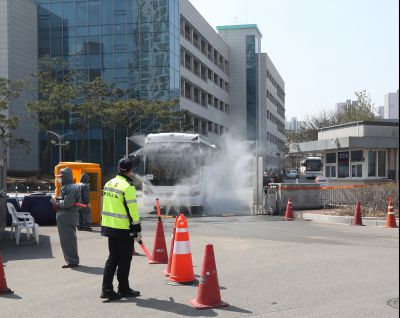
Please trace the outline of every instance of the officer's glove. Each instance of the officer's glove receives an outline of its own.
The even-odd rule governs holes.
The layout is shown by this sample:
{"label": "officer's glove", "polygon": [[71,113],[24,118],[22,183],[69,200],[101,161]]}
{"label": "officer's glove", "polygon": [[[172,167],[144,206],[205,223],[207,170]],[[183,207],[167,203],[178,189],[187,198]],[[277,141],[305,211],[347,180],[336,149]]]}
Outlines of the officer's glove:
{"label": "officer's glove", "polygon": [[134,236],[133,235],[135,241],[137,242],[141,242],[142,240],[142,234],[140,231],[139,233],[135,233]]}

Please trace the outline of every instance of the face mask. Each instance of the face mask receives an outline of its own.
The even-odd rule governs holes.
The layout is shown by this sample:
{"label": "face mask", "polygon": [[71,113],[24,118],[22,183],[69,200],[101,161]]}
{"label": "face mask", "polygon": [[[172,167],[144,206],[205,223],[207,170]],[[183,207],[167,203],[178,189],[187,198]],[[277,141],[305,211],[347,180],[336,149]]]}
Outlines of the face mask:
{"label": "face mask", "polygon": [[58,183],[61,184],[62,184],[62,178],[57,178]]}

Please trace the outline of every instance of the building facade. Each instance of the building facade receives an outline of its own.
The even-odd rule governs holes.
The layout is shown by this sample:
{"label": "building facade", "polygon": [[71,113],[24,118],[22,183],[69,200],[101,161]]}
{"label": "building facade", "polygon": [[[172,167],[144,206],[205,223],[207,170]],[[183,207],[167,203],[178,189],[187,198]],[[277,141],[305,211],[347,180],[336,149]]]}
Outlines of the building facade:
{"label": "building facade", "polygon": [[[37,40],[37,7],[33,0],[22,1],[4,0],[0,0],[0,77],[12,80],[23,79],[21,78],[29,79],[36,70],[38,45]],[[7,164],[9,171],[17,171],[21,173],[34,173],[39,165],[38,146],[38,131],[32,118],[28,118],[26,102],[32,99],[32,95],[25,90],[19,97],[11,102],[6,116],[16,116],[20,119],[18,127],[14,133],[16,137],[25,139],[30,145],[31,151],[27,154],[25,150],[21,148],[7,148],[7,153],[8,160],[2,158]]]}
{"label": "building facade", "polygon": [[[268,55],[261,52],[261,34],[256,25],[218,27],[218,32],[214,30],[188,0],[35,0],[38,8],[30,11],[36,24],[30,27],[38,34],[31,36],[31,42],[37,38],[36,46],[28,49],[34,53],[31,57],[36,60],[45,56],[63,59],[66,63],[65,72],[73,70],[79,80],[78,84],[100,77],[127,92],[126,98],[155,101],[167,101],[178,100],[181,108],[189,111],[194,131],[206,137],[213,143],[218,143],[222,135],[228,132],[240,138],[255,142],[258,154],[264,157],[266,166],[278,169],[284,143],[284,127],[285,101],[284,82]],[[76,114],[71,113],[66,124],[55,132],[62,134],[69,133],[66,139],[70,143],[63,151],[63,161],[79,160],[100,163],[107,170],[113,171],[118,159],[125,154],[125,131],[104,127],[101,119],[90,122],[88,131],[83,135],[75,126]],[[39,147],[35,146],[36,166],[41,158],[48,136],[42,132],[39,136]],[[144,134],[152,132],[155,128],[133,118],[134,125],[139,125],[137,132]],[[58,149],[54,146],[51,151],[52,166],[58,164]]]}
{"label": "building facade", "polygon": [[284,133],[285,125],[285,85],[283,80],[267,53],[261,53],[261,45],[262,35],[256,25],[233,25],[216,27],[221,38],[229,45],[230,105],[231,111],[229,129],[234,136],[255,142],[257,155],[264,158],[264,169],[269,170],[282,170],[283,152],[285,141]]}
{"label": "building facade", "polygon": [[374,121],[357,122],[330,127],[322,128],[318,135],[318,140],[314,141],[290,145],[290,154],[303,154],[305,158],[309,153],[318,153],[323,154],[324,164],[324,175],[329,178],[334,179],[354,179],[358,180],[381,179],[388,179],[399,180],[399,124],[398,120],[378,120]]}
{"label": "building facade", "polygon": [[398,92],[385,94],[384,114],[384,118],[387,119],[399,119],[399,91],[396,91]]}
{"label": "building facade", "polygon": [[350,100],[346,100],[346,102],[343,102],[337,103],[335,107],[336,113],[339,113],[343,111],[348,107],[356,107],[358,103],[356,102],[358,101],[353,101],[349,99]]}

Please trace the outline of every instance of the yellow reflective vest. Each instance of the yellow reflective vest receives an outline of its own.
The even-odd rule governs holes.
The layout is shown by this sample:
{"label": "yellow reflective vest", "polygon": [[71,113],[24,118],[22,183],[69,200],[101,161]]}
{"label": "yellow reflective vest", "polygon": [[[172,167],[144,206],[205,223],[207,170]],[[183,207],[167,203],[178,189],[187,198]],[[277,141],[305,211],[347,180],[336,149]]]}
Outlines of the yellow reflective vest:
{"label": "yellow reflective vest", "polygon": [[[136,195],[136,188],[124,177],[119,175],[107,182],[103,190],[103,198],[102,221],[101,223],[102,227],[119,230],[129,230],[133,228],[136,233],[135,228],[140,228],[140,216],[138,211]],[[131,227],[129,217],[127,213],[129,213],[132,220],[132,225]]]}

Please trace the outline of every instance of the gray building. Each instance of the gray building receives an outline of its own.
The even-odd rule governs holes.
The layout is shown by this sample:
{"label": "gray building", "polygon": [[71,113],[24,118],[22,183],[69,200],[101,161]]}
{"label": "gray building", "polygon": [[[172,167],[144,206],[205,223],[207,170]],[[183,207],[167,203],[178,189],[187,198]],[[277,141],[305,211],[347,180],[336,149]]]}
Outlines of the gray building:
{"label": "gray building", "polygon": [[248,25],[233,25],[217,27],[219,34],[229,47],[230,102],[231,115],[229,128],[233,135],[252,141],[256,141],[258,155],[264,157],[264,169],[282,169],[282,159],[285,140],[284,136],[285,122],[285,99],[284,82],[269,56],[261,51],[261,43],[262,35],[255,23]]}
{"label": "gray building", "polygon": [[[33,0],[0,0],[0,76],[13,80],[24,78],[29,79],[31,75],[36,71],[38,46],[37,37],[37,6]],[[8,148],[8,155],[7,166],[10,171],[16,171],[24,173],[31,173],[37,171],[39,162],[38,147],[38,131],[34,124],[33,120],[27,117],[26,102],[32,98],[28,92],[23,92],[19,98],[11,102],[7,116],[19,116],[19,125],[15,133],[18,138],[22,138],[28,141],[31,147],[31,152],[27,155],[23,149],[14,149]]]}
{"label": "gray building", "polygon": [[397,91],[397,92],[385,94],[384,114],[384,118],[387,119],[399,119],[399,91]]}
{"label": "gray building", "polygon": [[354,179],[358,180],[381,179],[388,179],[399,180],[399,120],[378,120],[374,121],[355,122],[321,129],[318,135],[318,140],[290,145],[290,154],[304,154],[305,157],[310,153],[322,153],[324,160],[324,175],[329,178],[334,179]]}
{"label": "gray building", "polygon": [[[188,0],[170,0],[160,1],[138,0],[101,1],[97,0],[37,0],[21,1],[1,0],[7,14],[5,19],[1,19],[0,36],[8,38],[1,43],[14,43],[12,48],[7,48],[7,69],[14,68],[8,78],[19,78],[34,72],[38,59],[46,55],[56,58],[61,58],[68,63],[64,72],[72,70],[84,81],[90,81],[99,76],[127,92],[127,98],[168,101],[178,99],[181,108],[189,111],[194,130],[215,143],[228,131],[240,138],[255,142],[260,156],[265,158],[266,167],[278,170],[284,143],[285,96],[283,80],[267,53],[261,53],[261,34],[256,25],[224,26],[215,31]],[[63,151],[63,160],[72,161],[79,160],[98,163],[112,172],[119,157],[124,156],[126,131],[105,127],[100,119],[90,123],[87,133],[83,134],[74,126],[76,114],[72,113],[67,123],[55,131],[59,133],[70,133],[66,138],[70,143]],[[16,170],[28,171],[37,169],[39,160],[47,141],[47,136],[43,131],[38,135],[31,122],[22,124],[20,134],[30,138],[33,150],[29,156],[34,159],[27,162],[21,153],[13,151],[8,154]],[[146,134],[156,127],[143,121],[132,118],[135,132]],[[52,147],[50,155],[53,167],[58,163],[58,148]],[[19,106],[11,109],[21,115],[25,111],[22,106],[25,101],[22,97]]]}
{"label": "gray building", "polygon": [[357,105],[357,101],[353,101],[350,99],[348,100],[345,101],[347,102],[341,102],[336,104],[335,109],[337,113],[344,111],[347,107],[356,107]]}

